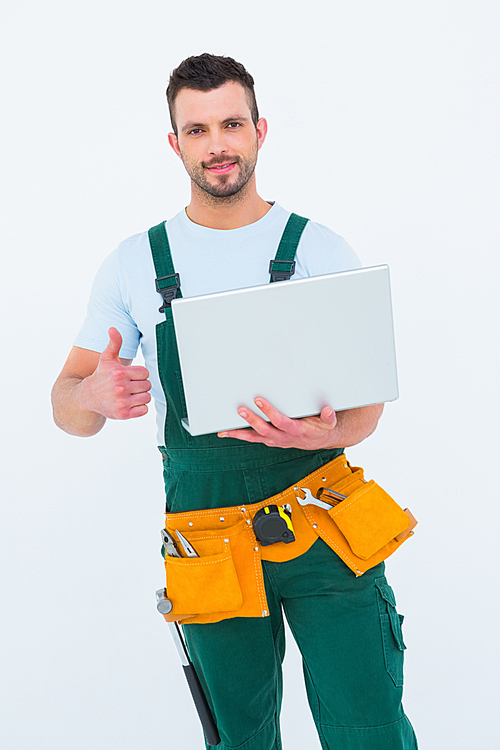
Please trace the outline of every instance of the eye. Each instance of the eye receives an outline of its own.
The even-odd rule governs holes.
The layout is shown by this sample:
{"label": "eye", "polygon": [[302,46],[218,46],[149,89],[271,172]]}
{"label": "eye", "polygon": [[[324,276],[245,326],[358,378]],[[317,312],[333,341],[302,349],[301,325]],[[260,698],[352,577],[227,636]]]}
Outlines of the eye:
{"label": "eye", "polygon": [[187,135],[197,135],[202,132],[203,132],[201,128],[195,128],[193,129],[188,131]]}
{"label": "eye", "polygon": [[240,127],[241,127],[241,123],[237,122],[231,122],[227,124],[227,127],[231,129],[236,129]]}

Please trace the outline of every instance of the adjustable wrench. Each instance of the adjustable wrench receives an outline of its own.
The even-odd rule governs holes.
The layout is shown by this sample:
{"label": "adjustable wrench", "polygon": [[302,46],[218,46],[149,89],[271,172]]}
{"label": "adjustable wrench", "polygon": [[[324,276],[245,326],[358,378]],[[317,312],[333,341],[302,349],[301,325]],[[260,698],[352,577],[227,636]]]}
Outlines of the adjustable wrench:
{"label": "adjustable wrench", "polygon": [[337,503],[346,498],[345,496],[327,489],[323,490],[323,493],[331,493],[332,497],[332,502],[328,503],[318,499],[314,496],[308,488],[301,488],[297,487],[296,489],[301,491],[305,494],[305,498],[302,498],[296,494],[297,502],[302,506],[311,504],[327,510],[333,509]]}

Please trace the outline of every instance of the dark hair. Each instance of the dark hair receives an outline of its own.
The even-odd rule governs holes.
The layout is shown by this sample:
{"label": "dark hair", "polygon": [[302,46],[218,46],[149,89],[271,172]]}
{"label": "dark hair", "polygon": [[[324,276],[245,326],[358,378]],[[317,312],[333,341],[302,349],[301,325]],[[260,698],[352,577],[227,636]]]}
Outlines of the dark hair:
{"label": "dark hair", "polygon": [[256,127],[259,116],[254,89],[254,79],[247,71],[242,64],[230,57],[214,55],[207,53],[196,56],[192,56],[184,60],[171,74],[166,92],[172,126],[177,136],[177,129],[174,117],[174,108],[175,100],[179,92],[184,88],[202,91],[209,91],[219,88],[229,81],[239,82],[245,90],[253,121]]}

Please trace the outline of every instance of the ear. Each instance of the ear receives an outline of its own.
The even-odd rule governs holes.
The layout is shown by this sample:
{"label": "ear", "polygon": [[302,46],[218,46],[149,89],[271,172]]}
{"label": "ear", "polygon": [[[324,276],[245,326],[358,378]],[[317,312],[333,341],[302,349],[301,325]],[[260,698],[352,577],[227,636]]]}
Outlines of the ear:
{"label": "ear", "polygon": [[179,158],[181,158],[181,155],[178,142],[177,136],[173,132],[169,132],[171,133],[168,133],[168,140],[170,145]]}
{"label": "ear", "polygon": [[264,143],[267,133],[268,128],[266,118],[260,118],[257,123],[256,130],[257,131],[258,149],[260,149]]}

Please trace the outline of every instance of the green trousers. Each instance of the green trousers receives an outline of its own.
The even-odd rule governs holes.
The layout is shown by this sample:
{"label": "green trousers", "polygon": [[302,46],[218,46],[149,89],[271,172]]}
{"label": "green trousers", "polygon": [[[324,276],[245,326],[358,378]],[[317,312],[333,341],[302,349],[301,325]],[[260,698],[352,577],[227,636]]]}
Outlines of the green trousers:
{"label": "green trousers", "polygon": [[403,663],[404,644],[401,629],[402,617],[397,614],[393,592],[385,577],[383,563],[357,578],[322,540],[318,540],[306,554],[286,563],[263,562],[270,616],[265,618],[234,618],[213,624],[185,625],[184,631],[191,656],[215,716],[221,740],[217,750],[282,750],[279,721],[282,692],[282,666],[285,650],[283,611],[303,657],[303,669],[309,703],[323,750],[416,750],[417,743],[412,727],[402,709]]}

